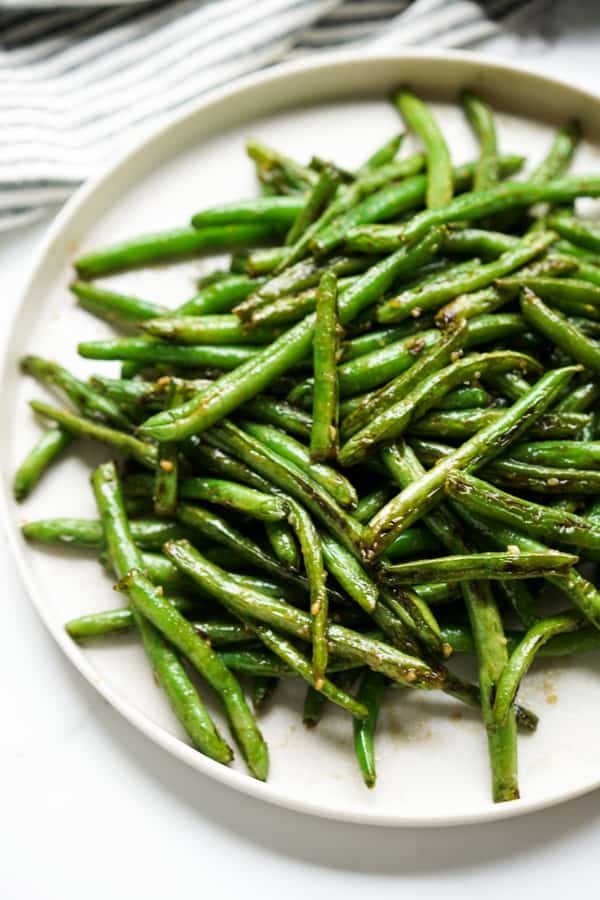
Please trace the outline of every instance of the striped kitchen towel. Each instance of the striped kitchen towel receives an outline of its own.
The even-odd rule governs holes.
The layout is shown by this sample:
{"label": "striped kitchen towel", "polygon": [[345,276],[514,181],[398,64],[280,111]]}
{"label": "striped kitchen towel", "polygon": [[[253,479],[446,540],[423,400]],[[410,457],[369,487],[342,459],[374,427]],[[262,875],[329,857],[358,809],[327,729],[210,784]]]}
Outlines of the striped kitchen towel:
{"label": "striped kitchen towel", "polygon": [[540,4],[541,0],[305,0],[156,0],[108,6],[54,8],[50,11],[16,11],[17,0],[6,0],[0,23],[0,229],[13,228],[54,212],[79,184],[141,135],[196,100],[199,95],[245,74],[286,59],[324,50],[375,47],[391,49],[412,45],[454,47],[471,45],[505,28],[508,17]]}

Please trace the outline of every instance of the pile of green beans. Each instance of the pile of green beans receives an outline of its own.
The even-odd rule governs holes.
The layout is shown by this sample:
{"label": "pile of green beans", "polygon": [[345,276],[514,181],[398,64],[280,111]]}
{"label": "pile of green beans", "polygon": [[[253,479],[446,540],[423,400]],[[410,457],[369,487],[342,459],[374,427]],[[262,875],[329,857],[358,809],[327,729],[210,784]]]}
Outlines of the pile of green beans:
{"label": "pile of green beans", "polygon": [[[15,498],[23,502],[53,463],[84,440],[105,445],[110,458],[92,472],[97,517],[27,520],[22,531],[28,541],[96,552],[127,602],[99,612],[87,609],[65,626],[74,641],[96,640],[118,633],[142,641],[150,666],[195,749],[223,765],[232,762],[235,744],[254,778],[267,779],[270,757],[257,720],[283,678],[306,682],[302,721],[313,729],[333,703],[350,716],[358,770],[368,788],[376,784],[376,742],[380,709],[407,696],[388,687],[442,692],[479,710],[488,739],[492,797],[497,803],[518,798],[517,730],[535,731],[537,716],[519,703],[519,687],[535,659],[600,650],[600,592],[595,583],[600,541],[600,230],[577,216],[578,197],[600,197],[600,175],[567,173],[580,136],[576,123],[566,123],[527,179],[518,180],[523,158],[502,154],[493,111],[482,98],[465,92],[459,101],[480,148],[475,159],[456,168],[439,124],[427,104],[405,86],[393,98],[397,111],[420,145],[413,155],[402,155],[403,134],[394,135],[355,168],[313,155],[307,165],[253,139],[248,145],[261,195],[192,212],[190,225],[88,252],[76,259],[72,292],[80,306],[118,331],[77,346],[84,359],[120,361],[121,375],[94,371],[82,378],[56,362],[28,354],[21,370],[60,397],[30,402],[45,429],[15,475]],[[202,278],[193,297],[175,307],[136,296],[107,280],[112,274],[230,252],[230,266]],[[221,703],[232,739],[221,733],[204,702],[207,690]],[[473,655],[478,684],[453,672],[453,654]]]}

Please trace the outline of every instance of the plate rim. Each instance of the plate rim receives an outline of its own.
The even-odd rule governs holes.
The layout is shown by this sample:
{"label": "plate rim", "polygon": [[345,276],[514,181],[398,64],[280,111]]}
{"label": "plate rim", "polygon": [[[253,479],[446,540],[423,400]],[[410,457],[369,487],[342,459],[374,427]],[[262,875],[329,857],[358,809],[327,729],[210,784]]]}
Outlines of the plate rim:
{"label": "plate rim", "polygon": [[[289,797],[285,790],[256,780],[247,774],[221,765],[206,757],[153,721],[100,676],[81,649],[52,618],[45,607],[28,566],[21,538],[12,520],[12,506],[15,502],[9,486],[10,479],[4,479],[0,495],[0,517],[19,576],[32,604],[43,623],[64,654],[91,686],[133,726],[156,744],[192,768],[230,788],[265,802],[298,812],[347,823],[381,827],[443,827],[497,821],[536,812],[589,793],[600,786],[600,773],[596,781],[565,789],[550,797],[499,804],[477,813],[430,814],[422,817],[364,809],[341,810],[332,804]],[[149,144],[165,139],[169,132],[214,104],[225,102],[247,89],[262,87],[284,76],[316,71],[340,64],[396,62],[427,59],[434,65],[443,65],[453,61],[490,70],[500,69],[508,74],[516,72],[541,84],[546,89],[556,86],[569,91],[586,103],[600,107],[600,95],[539,71],[534,66],[517,63],[497,56],[468,51],[411,49],[394,52],[376,50],[358,51],[337,51],[277,65],[254,74],[244,76],[199,98],[196,102],[146,134],[76,190],[51,223],[34,251],[29,274],[12,311],[0,355],[0,383],[4,383],[9,372],[10,356],[9,350],[21,310],[47,256],[64,229],[91,195]]]}

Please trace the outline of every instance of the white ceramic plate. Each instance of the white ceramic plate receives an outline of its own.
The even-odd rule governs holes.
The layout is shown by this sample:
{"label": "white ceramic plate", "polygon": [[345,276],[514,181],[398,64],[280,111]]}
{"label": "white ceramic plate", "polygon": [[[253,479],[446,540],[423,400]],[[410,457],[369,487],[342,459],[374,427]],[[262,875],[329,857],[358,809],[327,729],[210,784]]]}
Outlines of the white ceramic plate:
{"label": "white ceramic plate", "polygon": [[[18,526],[26,519],[51,515],[96,515],[89,485],[90,463],[100,452],[73,453],[50,472],[28,503],[17,507],[11,496],[12,472],[39,432],[26,400],[43,392],[17,373],[17,357],[32,350],[58,359],[82,374],[116,369],[116,365],[79,360],[74,343],[107,335],[107,327],[78,309],[66,288],[71,275],[70,261],[79,252],[133,234],[180,225],[204,205],[254,194],[253,168],[244,157],[244,138],[255,134],[302,159],[315,152],[351,167],[399,128],[399,118],[385,99],[393,87],[405,81],[433,100],[457,162],[474,156],[475,146],[458,107],[449,104],[464,85],[476,89],[496,105],[502,148],[538,159],[546,149],[554,125],[576,114],[586,126],[586,141],[577,155],[576,169],[599,169],[600,105],[594,97],[560,83],[502,63],[491,62],[472,55],[407,53],[396,57],[327,57],[318,62],[285,66],[246,80],[207,100],[144,143],[79,192],[57,218],[39,254],[15,322],[3,375],[2,423],[7,423],[1,446],[2,497],[9,536],[21,573],[40,615],[67,656],[106,699],[147,736],[198,770],[259,798],[315,814],[378,825],[438,825],[499,818],[537,809],[589,790],[599,785],[600,699],[600,656],[537,666],[522,692],[523,700],[542,716],[537,735],[519,738],[521,801],[499,806],[491,804],[485,736],[476,715],[448,698],[406,691],[388,691],[378,741],[378,785],[372,792],[363,787],[352,753],[349,717],[331,707],[317,731],[306,732],[300,721],[302,689],[283,685],[261,722],[271,749],[272,771],[267,785],[251,780],[240,763],[227,770],[190,749],[153,680],[138,645],[131,636],[77,647],[63,632],[63,623],[73,616],[115,606],[117,598],[95,560],[81,553],[43,549],[23,543]],[[203,262],[115,277],[113,285],[174,306],[193,293],[192,278],[210,264]]]}

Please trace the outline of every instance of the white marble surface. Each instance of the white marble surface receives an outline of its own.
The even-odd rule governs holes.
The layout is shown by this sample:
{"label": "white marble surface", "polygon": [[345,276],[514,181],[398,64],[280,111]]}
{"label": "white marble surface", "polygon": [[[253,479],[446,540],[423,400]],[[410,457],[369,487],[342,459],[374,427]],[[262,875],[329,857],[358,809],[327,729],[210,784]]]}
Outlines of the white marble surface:
{"label": "white marble surface", "polygon": [[[102,701],[62,657],[30,607],[5,546],[0,542],[5,631],[0,663],[3,726],[0,732],[0,777],[2,805],[0,820],[0,896],[9,900],[69,900],[83,896],[88,900],[152,900],[166,896],[179,900],[205,895],[220,900],[237,895],[294,898],[365,897],[365,890],[383,900],[404,895],[420,900],[441,891],[449,900],[484,895],[493,900],[517,885],[519,897],[536,889],[553,898],[572,888],[574,870],[578,873],[578,888],[599,881],[600,806],[597,793],[543,813],[495,825],[431,831],[385,831],[331,823],[290,813],[238,795],[201,777],[147,742]],[[544,37],[534,34],[495,39],[489,49],[600,92],[600,14],[595,3],[562,2],[545,17]],[[31,258],[46,226],[41,225],[0,238],[0,268],[3,298],[0,310],[0,334],[4,337]]]}

